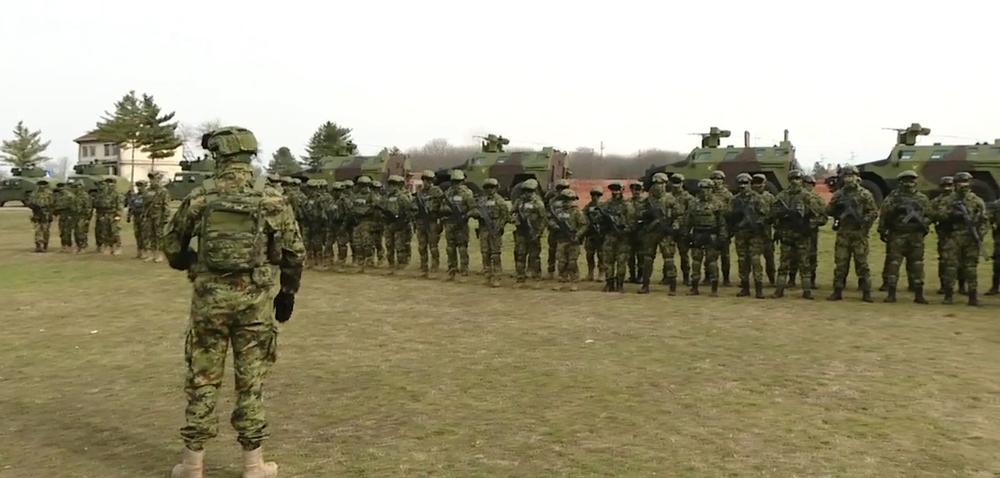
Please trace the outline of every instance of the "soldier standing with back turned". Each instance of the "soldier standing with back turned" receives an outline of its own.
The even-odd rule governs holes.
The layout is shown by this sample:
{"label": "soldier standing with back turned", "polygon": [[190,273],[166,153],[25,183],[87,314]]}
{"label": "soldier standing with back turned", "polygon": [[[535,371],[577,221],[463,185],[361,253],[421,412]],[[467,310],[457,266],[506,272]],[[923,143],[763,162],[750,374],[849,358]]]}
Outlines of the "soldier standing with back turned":
{"label": "soldier standing with back turned", "polygon": [[50,236],[50,229],[53,218],[53,212],[54,204],[53,195],[48,186],[49,181],[46,179],[41,179],[36,182],[36,189],[27,196],[27,205],[30,209],[32,213],[31,220],[34,232],[34,243],[35,247],[34,252],[39,253],[47,252],[47,249]]}
{"label": "soldier standing with back turned", "polygon": [[145,194],[147,183],[144,179],[136,182],[136,192],[130,196],[127,206],[127,217],[126,222],[132,223],[133,233],[137,248],[136,259],[144,259],[148,253],[145,239],[142,233],[141,221],[143,204],[143,198]]}

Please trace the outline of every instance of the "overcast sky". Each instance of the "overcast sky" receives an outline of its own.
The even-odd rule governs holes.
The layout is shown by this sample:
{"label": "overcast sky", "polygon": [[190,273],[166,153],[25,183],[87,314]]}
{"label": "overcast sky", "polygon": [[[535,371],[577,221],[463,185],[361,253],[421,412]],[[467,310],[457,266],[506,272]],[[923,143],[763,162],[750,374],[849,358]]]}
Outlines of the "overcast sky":
{"label": "overcast sky", "polygon": [[77,156],[72,139],[92,128],[101,114],[130,89],[153,94],[163,108],[187,124],[215,119],[253,129],[267,154],[284,144],[300,155],[307,139],[321,122],[331,120],[353,128],[355,140],[367,154],[385,146],[414,147],[440,136],[456,143],[470,143],[473,135],[492,131],[510,137],[513,146],[598,147],[602,139],[608,152],[627,153],[650,148],[690,151],[698,139],[688,135],[714,125],[732,130],[735,144],[747,128],[758,143],[774,143],[788,127],[800,161],[845,161],[854,153],[858,162],[886,156],[894,141],[894,133],[879,129],[921,122],[936,134],[929,141],[959,143],[1000,138],[1000,85],[997,68],[999,1],[769,1],[651,2],[443,1],[393,2],[373,0],[345,2],[253,1],[37,1],[4,3],[0,20],[0,49],[4,66],[0,78],[0,139],[21,119],[52,141],[50,156]]}

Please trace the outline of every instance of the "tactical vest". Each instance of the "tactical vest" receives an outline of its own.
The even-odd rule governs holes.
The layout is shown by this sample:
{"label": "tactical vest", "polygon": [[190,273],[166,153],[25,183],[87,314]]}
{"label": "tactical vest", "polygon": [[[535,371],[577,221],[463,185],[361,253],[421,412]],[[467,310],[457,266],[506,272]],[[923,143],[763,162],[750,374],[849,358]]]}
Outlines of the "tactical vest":
{"label": "tactical vest", "polygon": [[263,206],[264,199],[265,181],[263,177],[254,178],[253,187],[248,191],[218,191],[213,180],[206,180],[203,186],[206,194],[206,205],[201,217],[199,235],[198,262],[212,272],[225,273],[248,272],[267,263],[267,238],[264,231],[265,221]]}

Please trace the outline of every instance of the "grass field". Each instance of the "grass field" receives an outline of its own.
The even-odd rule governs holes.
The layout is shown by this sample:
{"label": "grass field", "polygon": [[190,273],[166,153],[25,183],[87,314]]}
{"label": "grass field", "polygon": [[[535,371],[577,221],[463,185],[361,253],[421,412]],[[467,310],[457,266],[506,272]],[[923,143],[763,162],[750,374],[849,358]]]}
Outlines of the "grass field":
{"label": "grass field", "polygon": [[[599,293],[595,283],[576,293],[484,288],[475,275],[463,284],[419,279],[415,273],[398,276],[306,272],[294,319],[281,328],[279,360],[266,387],[273,436],[266,454],[280,463],[283,477],[486,477],[612,476],[711,477],[1000,477],[1000,300],[987,297],[985,307],[914,305],[904,293],[899,304],[863,304],[854,290],[844,302],[736,299],[736,288],[725,288],[721,298]],[[134,260],[128,230],[126,256],[32,254],[27,212],[7,207],[0,211],[0,308],[5,326],[0,340],[0,477],[165,477],[182,447],[177,432],[183,421],[183,342],[190,291],[183,274]],[[227,421],[233,398],[230,372],[219,410],[221,436],[208,445],[208,477],[239,477],[239,450]],[[831,268],[827,257],[820,269],[822,294],[829,292]],[[927,276],[936,289],[936,259],[930,247]],[[883,261],[879,250],[871,259],[876,277]],[[831,235],[823,234],[824,257],[830,251]],[[985,264],[979,278],[989,279]]]}

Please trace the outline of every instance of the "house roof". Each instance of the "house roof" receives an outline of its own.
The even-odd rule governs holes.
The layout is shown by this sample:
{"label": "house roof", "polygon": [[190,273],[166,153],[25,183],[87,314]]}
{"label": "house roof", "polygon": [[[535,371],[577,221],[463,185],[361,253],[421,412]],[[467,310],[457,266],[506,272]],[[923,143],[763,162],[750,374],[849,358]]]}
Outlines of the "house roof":
{"label": "house roof", "polygon": [[100,141],[96,131],[91,131],[75,139],[74,138],[74,142],[79,143]]}

